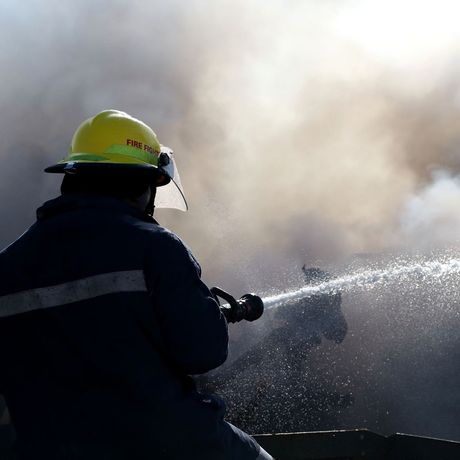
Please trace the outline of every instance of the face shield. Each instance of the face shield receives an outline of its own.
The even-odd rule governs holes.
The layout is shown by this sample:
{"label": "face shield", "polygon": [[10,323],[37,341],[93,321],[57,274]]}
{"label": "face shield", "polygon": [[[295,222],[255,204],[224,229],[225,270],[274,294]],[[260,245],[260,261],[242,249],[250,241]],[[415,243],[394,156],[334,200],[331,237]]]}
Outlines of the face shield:
{"label": "face shield", "polygon": [[155,208],[171,208],[178,209],[182,211],[187,211],[188,207],[178,171],[173,156],[173,151],[169,148],[161,145],[161,152],[158,161],[158,169],[161,171],[171,179],[169,183],[165,185],[157,187],[155,201]]}

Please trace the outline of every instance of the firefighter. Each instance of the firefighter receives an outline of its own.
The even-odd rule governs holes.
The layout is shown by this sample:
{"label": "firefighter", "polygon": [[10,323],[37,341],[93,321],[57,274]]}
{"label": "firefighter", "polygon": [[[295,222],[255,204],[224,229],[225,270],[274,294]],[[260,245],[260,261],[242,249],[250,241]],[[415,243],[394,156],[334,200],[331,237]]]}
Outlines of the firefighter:
{"label": "firefighter", "polygon": [[146,124],[120,111],[106,110],[83,122],[74,134],[68,156],[44,171],[63,174],[60,196],[37,209],[37,221],[16,241],[0,253],[0,361],[2,365],[0,392],[4,394],[17,434],[19,455],[26,459],[242,459],[271,458],[250,436],[224,421],[225,404],[218,397],[199,394],[190,375],[204,373],[222,364],[227,357],[228,335],[226,321],[210,291],[200,279],[200,267],[190,251],[175,234],[160,226],[152,217],[155,205],[186,210],[187,206],[172,151],[160,145],[155,134]]}

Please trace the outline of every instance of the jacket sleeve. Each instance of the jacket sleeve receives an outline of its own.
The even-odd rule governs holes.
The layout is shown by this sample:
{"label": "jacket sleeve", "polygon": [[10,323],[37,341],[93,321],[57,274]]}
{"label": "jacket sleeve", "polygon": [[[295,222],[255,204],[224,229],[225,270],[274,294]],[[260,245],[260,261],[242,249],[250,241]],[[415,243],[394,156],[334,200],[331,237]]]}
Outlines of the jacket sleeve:
{"label": "jacket sleeve", "polygon": [[228,341],[227,322],[216,301],[205,284],[201,280],[201,268],[191,253],[178,237],[168,232],[162,234],[161,242],[155,245],[155,251],[149,255],[150,263],[146,264],[145,275],[155,314],[160,328],[165,354],[177,371],[186,374],[199,374],[204,373],[221,365],[227,359]]}

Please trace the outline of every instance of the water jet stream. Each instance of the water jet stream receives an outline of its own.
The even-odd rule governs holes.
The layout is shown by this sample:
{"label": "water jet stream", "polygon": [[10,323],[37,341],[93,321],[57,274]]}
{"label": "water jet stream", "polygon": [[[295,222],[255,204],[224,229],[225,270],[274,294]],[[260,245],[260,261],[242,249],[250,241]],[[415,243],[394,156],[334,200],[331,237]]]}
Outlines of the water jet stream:
{"label": "water jet stream", "polygon": [[396,265],[390,268],[377,270],[368,270],[348,275],[342,276],[320,284],[312,286],[306,286],[299,289],[276,295],[268,296],[262,299],[266,309],[271,309],[316,295],[348,292],[356,288],[363,289],[371,289],[375,287],[389,282],[400,281],[408,281],[415,278],[419,282],[423,282],[429,279],[440,279],[453,274],[460,274],[460,259],[450,259],[445,261],[441,261],[437,260],[433,261],[403,265]]}

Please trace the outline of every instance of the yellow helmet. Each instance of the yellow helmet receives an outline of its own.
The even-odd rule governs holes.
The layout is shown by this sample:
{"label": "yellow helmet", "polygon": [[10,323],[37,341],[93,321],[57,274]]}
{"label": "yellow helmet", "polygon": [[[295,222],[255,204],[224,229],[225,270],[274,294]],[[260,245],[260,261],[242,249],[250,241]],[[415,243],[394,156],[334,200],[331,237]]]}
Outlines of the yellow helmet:
{"label": "yellow helmet", "polygon": [[123,112],[115,110],[105,110],[86,120],[80,125],[73,136],[68,155],[58,163],[45,169],[48,173],[67,173],[74,174],[80,171],[103,171],[119,169],[130,171],[142,170],[152,174],[152,183],[158,188],[155,203],[155,207],[166,207],[187,210],[187,204],[173,156],[172,150],[160,144],[156,135],[152,129],[141,121]]}

